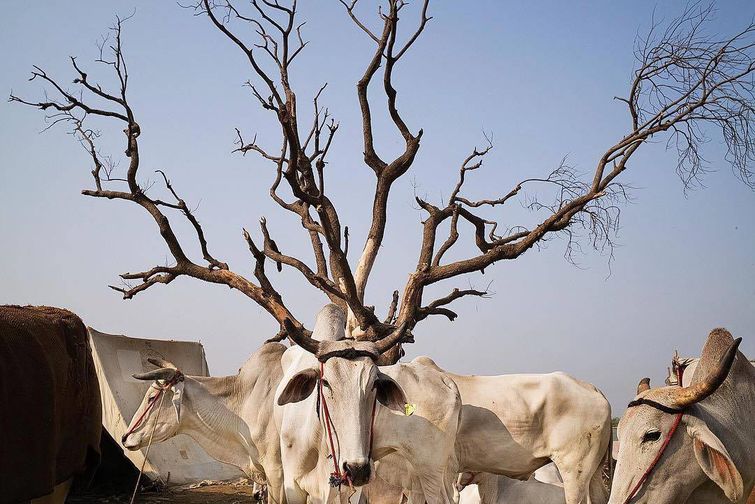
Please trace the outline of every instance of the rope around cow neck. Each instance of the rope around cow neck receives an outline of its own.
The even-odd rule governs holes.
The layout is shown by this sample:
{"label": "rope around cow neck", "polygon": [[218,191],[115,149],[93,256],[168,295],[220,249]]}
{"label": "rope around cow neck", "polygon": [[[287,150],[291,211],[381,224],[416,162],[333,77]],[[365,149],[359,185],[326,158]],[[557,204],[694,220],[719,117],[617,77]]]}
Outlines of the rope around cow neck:
{"label": "rope around cow neck", "polygon": [[[339,466],[339,456],[335,449],[331,424],[332,422],[323,389],[324,371],[324,363],[320,362],[320,378],[318,381],[318,397],[323,411],[324,421],[326,425],[327,432],[331,455],[334,465],[334,470],[330,476],[329,483],[331,487],[339,487],[344,483],[351,487],[351,480],[348,473],[342,473]],[[339,453],[340,451],[340,442],[339,444]]]}
{"label": "rope around cow neck", "polygon": [[165,388],[160,388],[160,399],[158,407],[156,419],[151,432],[148,443],[146,451],[143,459],[132,495],[129,504],[133,504],[139,487],[139,485],[143,472],[149,453],[153,438],[159,419],[163,402],[165,396],[164,392]]}

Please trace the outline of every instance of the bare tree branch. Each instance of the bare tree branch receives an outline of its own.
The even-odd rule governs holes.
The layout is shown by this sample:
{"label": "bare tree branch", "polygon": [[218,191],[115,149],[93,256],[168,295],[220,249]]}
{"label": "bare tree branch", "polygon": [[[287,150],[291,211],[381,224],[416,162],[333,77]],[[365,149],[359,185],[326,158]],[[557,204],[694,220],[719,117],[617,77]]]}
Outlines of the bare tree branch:
{"label": "bare tree branch", "polygon": [[[242,52],[255,78],[247,82],[254,100],[273,114],[280,131],[280,149],[269,149],[254,135],[249,142],[237,127],[234,152],[255,154],[272,169],[269,195],[280,207],[297,217],[310,241],[314,263],[281,252],[263,218],[260,223],[264,244],[259,248],[246,230],[242,233],[254,260],[254,282],[236,273],[210,253],[203,227],[162,170],[158,170],[169,196],[165,200],[147,196],[151,184],[139,181],[139,138],[142,132],[127,99],[129,75],[121,47],[121,18],[100,44],[98,63],[107,66],[117,80],[116,90],[106,90],[72,57],[75,90],[66,89],[36,66],[30,79],[43,84],[55,96],[37,101],[11,95],[9,100],[47,111],[48,128],[67,123],[93,163],[94,188],[82,191],[86,196],[135,202],[152,216],[175,263],[121,276],[125,286],[110,286],[128,299],[158,283],[166,284],[183,275],[239,290],[270,313],[282,327],[275,341],[287,337],[286,320],[291,320],[290,330],[307,332],[286,307],[265,270],[266,259],[294,268],[312,285],[349,312],[348,329],[351,337],[377,341],[389,363],[401,355],[401,344],[412,341],[415,324],[431,315],[458,316],[449,305],[464,296],[487,297],[488,290],[455,289],[448,295],[428,303],[422,302],[425,288],[448,279],[479,272],[500,261],[514,259],[560,235],[566,240],[566,258],[571,261],[583,241],[611,256],[623,206],[631,190],[620,177],[639,148],[652,141],[663,140],[678,154],[677,170],[686,189],[694,186],[708,168],[703,149],[711,134],[718,131],[727,149],[726,159],[740,179],[755,189],[752,167],[755,154],[755,22],[728,38],[711,35],[708,28],[713,8],[692,4],[676,20],[663,24],[654,22],[646,36],[638,37],[635,49],[636,66],[627,95],[616,100],[628,109],[628,130],[600,156],[594,169],[583,175],[563,159],[553,170],[538,170],[485,198],[474,196],[473,180],[490,158],[494,142],[487,134],[485,148],[475,148],[462,160],[457,181],[447,200],[437,204],[415,198],[425,215],[417,264],[400,294],[394,291],[386,318],[381,322],[365,299],[369,277],[377,260],[386,233],[389,195],[394,183],[411,169],[419,149],[423,130],[411,128],[399,110],[394,78],[398,63],[416,43],[430,22],[429,0],[422,0],[413,30],[399,32],[399,18],[407,13],[405,0],[385,0],[373,21],[357,14],[358,0],[339,0],[356,27],[375,43],[356,88],[362,123],[363,162],[375,175],[371,220],[360,256],[353,270],[348,260],[349,241],[360,235],[342,224],[337,208],[326,190],[328,159],[339,125],[324,105],[325,84],[313,96],[311,116],[300,112],[290,76],[295,62],[306,46],[295,0],[252,0],[244,6],[232,0],[198,0],[190,7]],[[89,117],[123,122],[128,164],[123,175],[114,173],[118,164],[97,149],[99,132],[86,125]],[[374,99],[368,92],[382,70],[380,97],[402,149],[391,156],[377,146],[373,129]],[[204,263],[193,262],[168,220],[169,211],[177,211],[192,225]],[[520,223],[503,214],[514,200],[531,211]],[[472,245],[465,254],[449,253],[467,238]]]}
{"label": "bare tree branch", "polygon": [[452,322],[458,315],[451,310],[445,307],[445,306],[462,297],[469,296],[486,297],[488,294],[487,290],[485,291],[481,291],[474,289],[470,289],[460,290],[456,287],[450,294],[442,298],[433,301],[426,306],[418,309],[417,319],[418,321],[423,319],[430,315],[441,315],[445,316]]}
{"label": "bare tree branch", "polygon": [[[175,262],[174,266],[159,266],[137,273],[125,273],[120,275],[126,286],[109,286],[128,299],[156,284],[168,284],[179,276],[188,276],[212,283],[223,284],[240,291],[262,306],[282,324],[284,319],[291,319],[296,326],[302,326],[283,304],[280,296],[260,272],[264,272],[258,258],[258,278],[265,281],[260,287],[240,275],[229,270],[228,265],[210,254],[204,232],[199,222],[183,199],[179,196],[165,173],[158,169],[168,191],[176,203],[150,198],[137,179],[140,162],[138,141],[141,131],[127,98],[128,73],[121,45],[122,20],[117,17],[116,24],[110,29],[114,42],[109,47],[111,59],[106,59],[105,47],[108,39],[104,38],[100,46],[100,56],[97,61],[112,68],[118,80],[119,88],[117,93],[109,93],[90,81],[88,75],[72,57],[71,62],[78,76],[73,82],[82,88],[78,96],[63,89],[55,80],[36,66],[32,79],[38,77],[50,84],[68,104],[62,105],[55,101],[33,102],[11,95],[11,100],[46,110],[51,107],[63,114],[55,119],[55,123],[66,122],[72,124],[73,133],[89,153],[94,165],[92,172],[96,188],[83,190],[82,194],[92,197],[130,201],[140,206],[151,215],[157,224],[159,231]],[[103,161],[95,145],[98,134],[86,127],[84,122],[87,114],[126,121],[125,133],[127,146],[125,152],[129,162],[125,178],[113,178],[107,163]],[[160,208],[178,209],[194,228],[206,266],[199,265],[189,259],[169,220]],[[114,105],[116,110],[100,109],[90,106],[84,96],[85,91]],[[125,183],[124,190],[105,189],[103,183]],[[134,286],[129,281],[139,281]]]}
{"label": "bare tree branch", "polygon": [[399,295],[399,291],[394,289],[392,296],[392,300],[388,312],[384,321],[385,324],[391,324],[395,321],[396,313],[398,307]]}

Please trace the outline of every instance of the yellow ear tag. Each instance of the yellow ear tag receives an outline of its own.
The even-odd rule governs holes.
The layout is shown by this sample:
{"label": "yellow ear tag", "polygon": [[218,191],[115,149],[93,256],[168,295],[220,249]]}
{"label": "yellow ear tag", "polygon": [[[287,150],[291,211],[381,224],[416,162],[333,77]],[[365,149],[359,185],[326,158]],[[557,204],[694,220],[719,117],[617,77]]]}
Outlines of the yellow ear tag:
{"label": "yellow ear tag", "polygon": [[405,416],[410,416],[415,412],[416,408],[417,407],[413,404],[407,403],[405,405]]}

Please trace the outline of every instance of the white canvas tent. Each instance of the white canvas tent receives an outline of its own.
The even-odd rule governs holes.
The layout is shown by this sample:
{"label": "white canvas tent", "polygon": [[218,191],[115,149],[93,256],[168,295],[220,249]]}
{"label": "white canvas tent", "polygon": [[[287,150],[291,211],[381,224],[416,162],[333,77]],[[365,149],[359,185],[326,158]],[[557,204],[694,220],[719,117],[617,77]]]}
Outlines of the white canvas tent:
{"label": "white canvas tent", "polygon": [[[134,379],[131,375],[155,369],[146,359],[150,357],[160,357],[176,364],[186,375],[209,376],[203,346],[198,342],[167,341],[135,338],[106,334],[88,327],[94,361],[100,385],[103,412],[102,417],[103,426],[117,442],[127,430],[128,424],[143,398],[150,383]],[[168,440],[151,446],[148,460],[145,465],[144,473],[147,477],[178,485],[197,482],[203,480],[226,480],[244,476],[239,469],[212,459],[193,439],[185,435],[178,435]],[[136,451],[124,450],[124,454],[138,469],[144,460],[144,450]]]}

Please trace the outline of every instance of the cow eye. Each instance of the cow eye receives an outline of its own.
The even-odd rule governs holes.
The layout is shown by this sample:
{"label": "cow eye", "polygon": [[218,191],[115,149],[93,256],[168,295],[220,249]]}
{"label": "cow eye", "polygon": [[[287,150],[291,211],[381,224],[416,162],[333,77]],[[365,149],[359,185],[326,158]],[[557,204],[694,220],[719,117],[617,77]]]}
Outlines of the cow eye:
{"label": "cow eye", "polygon": [[326,379],[322,379],[322,385],[327,388],[332,390],[332,389],[329,383]]}
{"label": "cow eye", "polygon": [[643,443],[650,442],[658,441],[660,439],[661,433],[658,431],[649,431],[644,434],[642,441]]}

